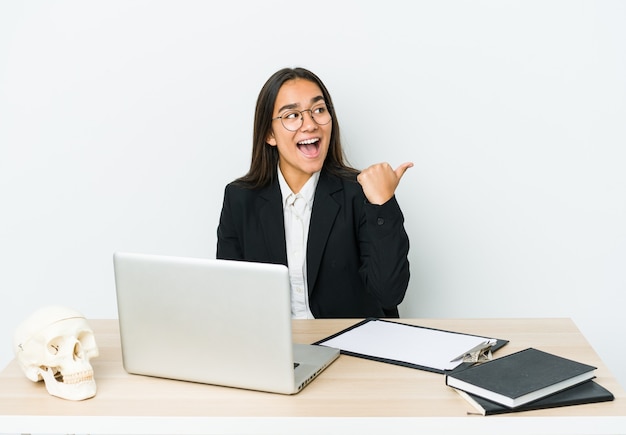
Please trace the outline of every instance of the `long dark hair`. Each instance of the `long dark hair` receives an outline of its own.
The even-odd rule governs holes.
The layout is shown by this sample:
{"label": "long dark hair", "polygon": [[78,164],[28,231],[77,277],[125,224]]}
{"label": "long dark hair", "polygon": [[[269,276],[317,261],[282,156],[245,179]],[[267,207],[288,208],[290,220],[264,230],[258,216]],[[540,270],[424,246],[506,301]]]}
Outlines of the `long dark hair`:
{"label": "long dark hair", "polygon": [[312,72],[303,68],[284,68],[273,74],[267,81],[262,88],[257,99],[254,122],[252,155],[250,168],[247,174],[237,180],[238,183],[251,188],[255,188],[267,186],[277,178],[277,168],[279,156],[277,147],[269,145],[266,140],[271,131],[274,106],[279,91],[283,84],[289,80],[304,79],[317,84],[322,91],[323,97],[332,116],[332,128],[328,154],[323,165],[326,170],[340,177],[353,177],[359,172],[348,165],[341,145],[339,125],[329,92],[321,80]]}

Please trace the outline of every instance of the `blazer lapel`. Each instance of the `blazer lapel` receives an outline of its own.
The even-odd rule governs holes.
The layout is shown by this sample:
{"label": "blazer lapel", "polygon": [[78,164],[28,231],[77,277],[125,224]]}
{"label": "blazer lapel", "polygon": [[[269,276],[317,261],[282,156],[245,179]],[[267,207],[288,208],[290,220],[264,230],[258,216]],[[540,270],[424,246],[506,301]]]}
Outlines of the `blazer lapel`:
{"label": "blazer lapel", "polygon": [[332,195],[343,188],[340,180],[330,176],[322,169],[316,190],[309,230],[307,246],[307,267],[308,289],[310,295],[316,282],[323,252],[337,215],[340,209],[340,204],[334,199]]}
{"label": "blazer lapel", "polygon": [[284,219],[282,203],[282,197],[277,180],[262,191],[256,205],[262,231],[271,261],[274,263],[287,265],[287,258],[284,225]]}

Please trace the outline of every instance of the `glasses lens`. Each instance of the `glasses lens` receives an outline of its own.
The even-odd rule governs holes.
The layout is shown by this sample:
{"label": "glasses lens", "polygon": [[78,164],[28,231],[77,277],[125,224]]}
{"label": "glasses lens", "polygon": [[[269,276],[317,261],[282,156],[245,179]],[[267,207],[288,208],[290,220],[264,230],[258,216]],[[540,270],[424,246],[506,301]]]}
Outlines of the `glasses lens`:
{"label": "glasses lens", "polygon": [[302,124],[302,114],[297,111],[291,111],[283,114],[281,118],[281,122],[286,129],[292,131],[297,131]]}
{"label": "glasses lens", "polygon": [[317,124],[322,125],[328,124],[331,120],[331,115],[326,105],[322,105],[324,106],[319,106],[311,110],[311,115]]}

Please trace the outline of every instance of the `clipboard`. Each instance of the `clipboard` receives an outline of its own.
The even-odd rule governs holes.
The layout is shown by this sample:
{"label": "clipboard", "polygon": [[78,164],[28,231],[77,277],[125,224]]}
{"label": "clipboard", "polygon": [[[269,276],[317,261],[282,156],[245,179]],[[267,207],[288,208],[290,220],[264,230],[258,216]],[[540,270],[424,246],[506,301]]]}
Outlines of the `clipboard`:
{"label": "clipboard", "polygon": [[443,374],[464,369],[474,364],[470,362],[466,362],[460,357],[473,350],[478,345],[489,340],[491,353],[508,344],[508,340],[480,336],[409,324],[377,318],[368,318],[345,329],[314,343],[315,344],[339,348],[342,354],[348,355],[401,366]]}

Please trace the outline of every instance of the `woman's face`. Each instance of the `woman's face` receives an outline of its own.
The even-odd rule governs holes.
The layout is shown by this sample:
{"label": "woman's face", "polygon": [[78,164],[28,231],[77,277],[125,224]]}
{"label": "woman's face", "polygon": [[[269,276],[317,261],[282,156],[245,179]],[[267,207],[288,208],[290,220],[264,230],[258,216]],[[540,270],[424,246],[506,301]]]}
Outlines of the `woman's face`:
{"label": "woman's face", "polygon": [[[277,147],[279,155],[279,166],[284,177],[294,193],[298,193],[303,186],[313,173],[321,170],[328,152],[332,128],[332,121],[320,126],[310,115],[324,111],[325,103],[322,92],[317,84],[305,79],[296,79],[285,82],[280,88],[274,105],[273,118],[279,117],[291,112],[307,111],[299,114],[302,118],[302,125],[294,131],[286,129],[280,119],[273,119],[271,133],[266,140],[268,144]],[[319,120],[321,115],[317,115]]]}

